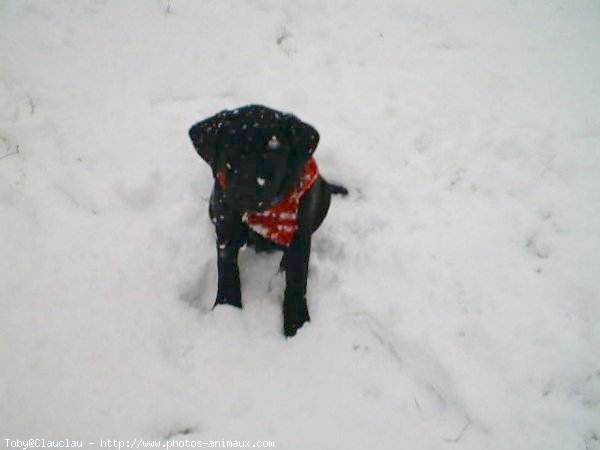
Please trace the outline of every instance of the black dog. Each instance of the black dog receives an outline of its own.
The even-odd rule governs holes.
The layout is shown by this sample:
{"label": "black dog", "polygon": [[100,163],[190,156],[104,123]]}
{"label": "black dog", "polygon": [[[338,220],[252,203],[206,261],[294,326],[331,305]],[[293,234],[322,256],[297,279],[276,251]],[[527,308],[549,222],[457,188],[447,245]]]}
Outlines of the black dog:
{"label": "black dog", "polygon": [[189,132],[193,145],[201,157],[211,166],[215,182],[210,201],[209,214],[216,228],[218,264],[218,288],[215,305],[226,304],[241,307],[241,291],[237,258],[240,247],[247,243],[259,251],[284,250],[281,267],[286,273],[286,285],[283,307],[285,336],[293,336],[303,323],[310,320],[305,297],[312,234],[324,220],[330,205],[331,194],[348,194],[345,188],[327,183],[319,174],[313,155],[320,137],[315,129],[292,115],[258,105],[251,105],[230,111],[226,110],[193,126]]}

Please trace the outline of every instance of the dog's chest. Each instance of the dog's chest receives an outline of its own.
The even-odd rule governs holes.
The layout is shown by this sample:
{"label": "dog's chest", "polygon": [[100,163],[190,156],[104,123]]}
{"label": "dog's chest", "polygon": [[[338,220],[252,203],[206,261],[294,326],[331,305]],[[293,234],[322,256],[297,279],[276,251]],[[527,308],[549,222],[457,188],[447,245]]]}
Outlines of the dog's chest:
{"label": "dog's chest", "polygon": [[282,246],[290,246],[294,241],[298,228],[298,213],[301,200],[312,187],[318,178],[319,174],[318,167],[314,158],[311,158],[306,165],[299,186],[292,190],[288,196],[282,201],[269,209],[259,213],[244,213],[241,220],[253,231],[263,237]]}

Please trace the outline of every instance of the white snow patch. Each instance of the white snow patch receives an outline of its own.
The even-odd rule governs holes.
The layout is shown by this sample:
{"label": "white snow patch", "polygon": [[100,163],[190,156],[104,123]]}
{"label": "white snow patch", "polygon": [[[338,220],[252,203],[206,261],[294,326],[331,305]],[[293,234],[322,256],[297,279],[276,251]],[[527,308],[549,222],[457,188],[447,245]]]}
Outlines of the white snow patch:
{"label": "white snow patch", "polygon": [[278,136],[272,136],[270,140],[268,141],[268,145],[269,149],[273,150],[278,149],[281,145],[277,137]]}

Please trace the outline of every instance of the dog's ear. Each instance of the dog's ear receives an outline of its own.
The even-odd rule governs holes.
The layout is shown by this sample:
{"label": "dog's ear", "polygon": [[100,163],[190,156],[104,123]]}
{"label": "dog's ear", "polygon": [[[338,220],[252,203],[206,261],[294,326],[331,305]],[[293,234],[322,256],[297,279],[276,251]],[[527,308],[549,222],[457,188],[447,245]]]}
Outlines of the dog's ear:
{"label": "dog's ear", "polygon": [[303,122],[293,115],[286,116],[288,141],[293,150],[297,155],[301,155],[307,161],[315,151],[319,141],[319,135],[316,129],[310,125]]}
{"label": "dog's ear", "polygon": [[189,135],[196,150],[201,157],[215,170],[215,166],[217,159],[217,148],[219,132],[228,117],[228,111],[225,110],[192,126],[189,131]]}

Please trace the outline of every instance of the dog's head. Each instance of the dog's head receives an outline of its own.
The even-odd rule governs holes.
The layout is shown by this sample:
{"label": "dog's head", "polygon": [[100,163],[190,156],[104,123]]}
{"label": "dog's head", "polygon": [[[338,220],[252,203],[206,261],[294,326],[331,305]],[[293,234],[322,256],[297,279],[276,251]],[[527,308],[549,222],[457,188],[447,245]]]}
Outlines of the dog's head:
{"label": "dog's head", "polygon": [[298,181],[305,165],[317,147],[319,136],[314,128],[290,114],[284,113],[259,105],[250,105],[234,110],[226,110],[195,125],[190,129],[189,134],[198,153],[211,167],[219,188],[223,193],[223,200],[239,211],[257,212],[265,210],[282,200],[290,191]]}

